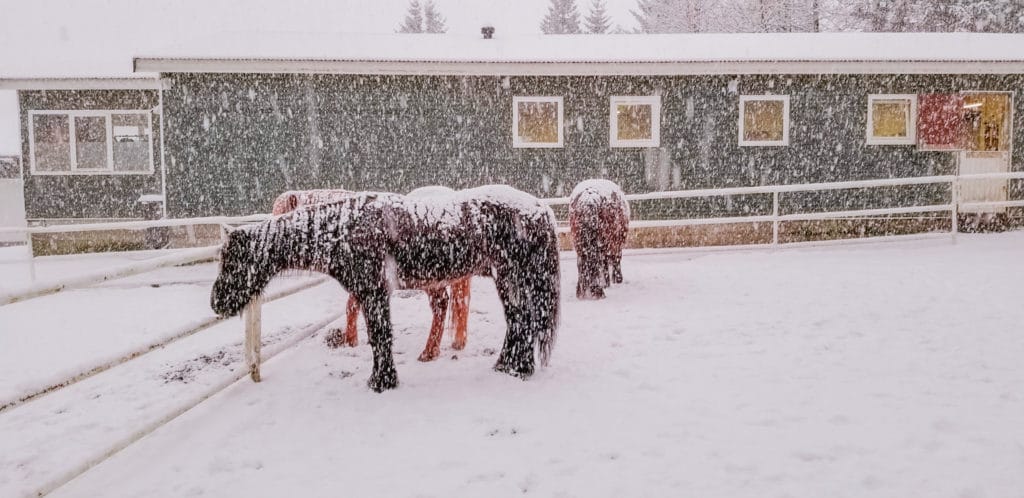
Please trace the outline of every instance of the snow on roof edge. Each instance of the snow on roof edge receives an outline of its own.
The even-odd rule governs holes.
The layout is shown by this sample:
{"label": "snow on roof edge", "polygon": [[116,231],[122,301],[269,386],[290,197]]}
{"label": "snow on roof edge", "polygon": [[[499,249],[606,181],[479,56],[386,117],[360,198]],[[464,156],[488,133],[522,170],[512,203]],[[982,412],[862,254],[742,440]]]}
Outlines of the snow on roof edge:
{"label": "snow on roof edge", "polygon": [[[916,72],[1024,72],[1024,34],[950,33],[799,33],[571,35],[525,35],[487,40],[470,35],[354,34],[295,32],[225,32],[214,37],[133,58],[134,69],[157,72],[366,72],[380,74],[489,74],[506,70],[510,74],[556,74],[552,66],[563,65],[567,74],[617,74],[625,70],[598,66],[625,65],[635,68],[646,65],[668,74],[735,72],[782,72],[757,65],[784,64],[803,66],[805,71],[843,72],[851,69],[835,65],[896,64],[1006,66],[998,69],[942,67],[918,68]],[[664,69],[671,65],[704,65],[695,69]],[[853,68],[855,72],[873,72],[865,68]],[[891,66],[885,72],[903,72]]]}
{"label": "snow on roof edge", "polygon": [[136,68],[159,73],[281,73],[336,74],[507,76],[644,75],[784,74],[1024,74],[1024,57],[1020,60],[776,60],[640,61],[595,61],[496,62],[492,61],[392,60],[388,61],[347,59],[268,59],[225,58],[209,59],[170,58],[161,59],[135,58]]}
{"label": "snow on roof edge", "polygon": [[21,77],[0,75],[0,90],[84,90],[159,89],[158,73],[141,72],[122,76],[79,76],[57,77]]}

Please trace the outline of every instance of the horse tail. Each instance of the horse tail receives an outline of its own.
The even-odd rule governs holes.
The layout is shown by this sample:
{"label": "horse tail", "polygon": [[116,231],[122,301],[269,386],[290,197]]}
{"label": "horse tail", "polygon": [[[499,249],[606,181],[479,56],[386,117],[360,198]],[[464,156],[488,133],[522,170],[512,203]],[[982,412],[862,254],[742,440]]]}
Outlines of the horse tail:
{"label": "horse tail", "polygon": [[542,271],[541,275],[547,275],[539,283],[542,287],[539,291],[546,300],[546,305],[542,318],[544,322],[537,333],[539,359],[542,366],[547,366],[556,340],[560,317],[560,279],[558,239],[556,230],[557,224],[553,213],[549,207],[550,228],[543,231],[547,236],[543,249],[544,255]]}

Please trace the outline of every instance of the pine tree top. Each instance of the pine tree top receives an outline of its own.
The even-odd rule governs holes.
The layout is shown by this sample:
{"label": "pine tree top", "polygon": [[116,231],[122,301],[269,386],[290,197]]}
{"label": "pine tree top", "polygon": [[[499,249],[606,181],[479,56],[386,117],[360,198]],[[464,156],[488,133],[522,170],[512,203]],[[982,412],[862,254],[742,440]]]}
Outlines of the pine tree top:
{"label": "pine tree top", "polygon": [[574,0],[551,0],[548,11],[541,24],[541,31],[546,34],[577,34],[581,32],[580,27],[580,16]]}

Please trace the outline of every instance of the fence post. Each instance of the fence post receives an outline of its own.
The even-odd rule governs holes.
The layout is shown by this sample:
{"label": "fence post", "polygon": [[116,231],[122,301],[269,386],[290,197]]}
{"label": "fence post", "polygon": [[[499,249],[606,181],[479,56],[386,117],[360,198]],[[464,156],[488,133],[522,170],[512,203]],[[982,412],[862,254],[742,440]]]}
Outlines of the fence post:
{"label": "fence post", "polygon": [[28,253],[28,262],[30,278],[30,282],[35,283],[36,279],[36,271],[34,257],[34,250],[31,232],[26,231],[26,245]]}
{"label": "fence post", "polygon": [[779,244],[779,192],[777,191],[772,192],[773,198],[773,209],[772,214],[773,218],[772,225],[773,230],[772,241],[773,246]]}
{"label": "fence post", "polygon": [[958,208],[960,191],[960,177],[958,173],[953,179],[951,183],[951,231],[952,243],[956,245],[958,230]]}
{"label": "fence post", "polygon": [[243,312],[243,319],[245,328],[244,357],[245,364],[248,369],[250,376],[254,382],[260,382],[260,359],[261,337],[261,299],[256,297],[247,305]]}

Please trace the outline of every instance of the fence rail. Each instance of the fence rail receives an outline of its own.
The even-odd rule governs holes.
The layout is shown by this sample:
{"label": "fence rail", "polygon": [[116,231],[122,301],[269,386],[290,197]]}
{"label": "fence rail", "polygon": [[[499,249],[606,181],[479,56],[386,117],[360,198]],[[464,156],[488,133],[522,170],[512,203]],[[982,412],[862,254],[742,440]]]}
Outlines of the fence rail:
{"label": "fence rail", "polygon": [[270,214],[256,214],[245,216],[231,217],[223,216],[211,217],[146,220],[73,224],[26,227],[0,227],[0,234],[11,233],[45,234],[50,233],[68,233],[90,231],[129,230],[139,230],[151,228],[182,226],[230,224],[245,224],[263,221],[269,218]]}
{"label": "fence rail", "polygon": [[170,266],[175,266],[215,259],[219,253],[220,246],[207,247],[184,250],[167,255],[91,272],[72,277],[49,281],[37,282],[29,286],[0,294],[0,306],[6,305],[71,289],[90,286],[111,280],[132,276]]}
{"label": "fence rail", "polygon": [[[955,237],[957,230],[957,213],[959,208],[992,209],[1011,207],[1024,207],[1024,200],[1015,200],[961,203],[959,197],[960,184],[980,180],[1024,180],[1024,172],[1009,172],[966,175],[951,175],[786,185],[739,187],[656,192],[625,195],[627,201],[722,197],[742,195],[772,195],[772,213],[768,214],[658,220],[635,220],[630,222],[630,228],[654,228],[755,223],[772,223],[772,244],[782,244],[779,239],[780,224],[784,222],[858,218],[917,213],[950,212],[950,233]],[[789,193],[907,186],[928,184],[949,184],[950,198],[948,203],[868,209],[807,212],[780,214],[780,195]],[[0,294],[0,306],[66,289],[86,286],[107,280],[138,274],[158,268],[214,257],[218,248],[214,246],[153,259],[131,265],[93,273],[58,282],[46,282],[15,291]],[[0,227],[0,234],[15,233],[33,234],[62,233],[107,230],[138,230],[161,227],[253,223],[269,219],[269,214],[255,214],[246,216],[224,216],[60,225],[27,227]],[[541,200],[549,205],[564,205],[570,201],[566,196]],[[568,227],[559,227],[559,232],[568,232]]]}
{"label": "fence rail", "polygon": [[[773,195],[773,212],[777,209],[779,194],[821,191],[859,189],[934,184],[948,184],[954,193],[960,183],[981,180],[1024,180],[1024,171],[1000,173],[986,173],[966,175],[949,175],[818,183],[664,191],[625,195],[626,201],[661,200],[691,198],[722,197],[745,195]],[[728,223],[751,223],[769,221],[790,221],[826,219],[942,211],[952,210],[959,199],[951,199],[948,204],[903,207],[848,211],[827,211],[781,215],[776,212],[770,215],[735,216],[712,218],[691,218],[672,220],[642,220],[631,222],[631,227],[654,227]],[[197,225],[240,224],[260,222],[270,218],[269,213],[233,217],[225,216],[147,220],[25,227],[0,227],[0,233],[23,233],[34,234],[116,230],[140,230],[150,228]],[[959,207],[997,208],[1002,207],[1024,207],[1024,199],[1003,201],[959,203]],[[540,199],[545,203],[552,206],[569,204],[569,197]]]}

